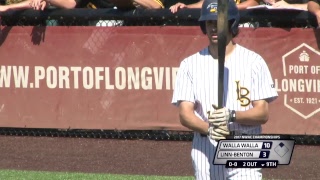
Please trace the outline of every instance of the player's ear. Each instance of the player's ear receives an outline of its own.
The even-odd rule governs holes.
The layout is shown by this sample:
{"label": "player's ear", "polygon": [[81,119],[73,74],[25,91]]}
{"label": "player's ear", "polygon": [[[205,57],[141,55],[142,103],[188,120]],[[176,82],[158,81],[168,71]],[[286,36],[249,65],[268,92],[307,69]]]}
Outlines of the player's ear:
{"label": "player's ear", "polygon": [[239,27],[238,27],[239,25],[238,20],[234,19],[230,19],[228,24],[230,33],[231,33],[233,38],[237,36],[239,32]]}
{"label": "player's ear", "polygon": [[206,35],[206,26],[205,21],[200,21],[200,27],[204,35],[205,33]]}

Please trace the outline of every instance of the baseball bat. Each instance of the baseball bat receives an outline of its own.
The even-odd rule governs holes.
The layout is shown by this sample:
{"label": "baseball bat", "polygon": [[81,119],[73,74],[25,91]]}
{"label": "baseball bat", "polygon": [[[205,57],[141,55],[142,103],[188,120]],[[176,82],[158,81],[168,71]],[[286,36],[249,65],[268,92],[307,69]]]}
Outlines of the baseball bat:
{"label": "baseball bat", "polygon": [[217,30],[218,32],[218,82],[218,108],[223,108],[224,92],[224,71],[225,57],[226,51],[228,28],[228,1],[230,0],[218,0],[218,8],[217,6],[218,14]]}
{"label": "baseball bat", "polygon": [[[228,32],[229,34],[228,21],[228,1],[230,0],[218,0],[218,20],[217,24],[218,36],[218,83],[218,108],[223,108],[224,94],[224,69],[226,49],[227,37]],[[235,133],[231,132],[230,132],[231,137]]]}

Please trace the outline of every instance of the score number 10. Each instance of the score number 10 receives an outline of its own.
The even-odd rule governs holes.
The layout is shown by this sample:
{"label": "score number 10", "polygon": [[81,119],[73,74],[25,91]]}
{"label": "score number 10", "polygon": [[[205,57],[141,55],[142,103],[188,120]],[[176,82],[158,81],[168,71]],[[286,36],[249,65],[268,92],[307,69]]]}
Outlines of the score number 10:
{"label": "score number 10", "polygon": [[273,143],[271,142],[263,142],[262,147],[262,149],[271,149]]}

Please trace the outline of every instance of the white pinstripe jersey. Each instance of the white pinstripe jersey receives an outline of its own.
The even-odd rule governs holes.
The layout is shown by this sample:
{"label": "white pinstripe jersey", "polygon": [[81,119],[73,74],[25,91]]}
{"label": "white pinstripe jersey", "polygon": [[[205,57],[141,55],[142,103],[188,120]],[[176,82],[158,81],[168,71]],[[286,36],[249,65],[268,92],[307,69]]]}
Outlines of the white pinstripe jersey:
{"label": "white pinstripe jersey", "polygon": [[[240,111],[244,111],[252,108],[251,102],[257,100],[266,99],[270,102],[278,96],[269,70],[263,58],[258,54],[237,44],[236,47],[225,63],[224,80],[224,107],[233,110]],[[202,120],[207,121],[207,111],[211,110],[212,104],[217,104],[218,88],[218,59],[213,59],[209,52],[207,47],[201,51],[184,59],[181,63],[177,74],[175,87],[172,100],[173,105],[178,106],[179,101],[186,101],[193,102],[196,108],[194,113]],[[201,137],[199,133],[195,133],[193,141],[192,158],[196,179],[261,179],[262,176],[258,169],[225,169],[224,166],[213,166],[212,162],[217,142],[206,137]],[[257,134],[261,133],[261,126],[257,126],[241,125],[237,123],[229,123],[229,129],[237,134]]]}

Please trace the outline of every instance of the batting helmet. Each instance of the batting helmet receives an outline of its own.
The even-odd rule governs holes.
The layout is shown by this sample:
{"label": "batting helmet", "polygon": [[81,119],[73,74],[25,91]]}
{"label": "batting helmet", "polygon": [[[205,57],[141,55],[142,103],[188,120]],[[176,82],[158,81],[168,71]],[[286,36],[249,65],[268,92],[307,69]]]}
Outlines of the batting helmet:
{"label": "batting helmet", "polygon": [[[217,8],[218,6],[218,0],[204,0],[201,11],[201,17],[199,18],[200,24],[201,29],[204,34],[206,34],[206,26],[205,21],[210,20],[217,20],[218,18]],[[231,32],[234,36],[238,33],[239,29],[239,27],[238,29],[240,17],[239,12],[234,0],[227,0],[228,2],[228,20],[234,20],[232,25],[231,26]]]}

